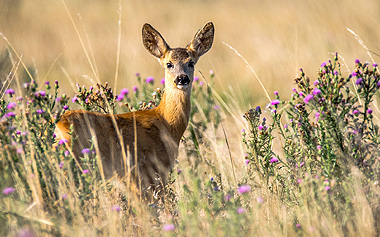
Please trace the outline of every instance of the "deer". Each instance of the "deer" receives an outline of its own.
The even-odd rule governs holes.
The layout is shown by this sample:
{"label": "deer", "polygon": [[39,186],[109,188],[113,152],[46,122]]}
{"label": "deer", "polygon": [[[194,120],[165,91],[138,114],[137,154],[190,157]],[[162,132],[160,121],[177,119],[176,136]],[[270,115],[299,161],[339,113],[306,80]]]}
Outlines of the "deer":
{"label": "deer", "polygon": [[91,148],[91,140],[95,146],[96,153],[101,158],[103,171],[106,178],[112,178],[115,174],[121,177],[128,175],[135,177],[134,182],[138,185],[138,189],[147,190],[166,185],[169,173],[177,159],[180,141],[188,125],[191,108],[190,98],[194,76],[194,68],[200,57],[210,50],[214,39],[214,26],[212,22],[207,22],[195,35],[188,45],[184,48],[171,48],[157,30],[147,23],[143,25],[142,32],[143,44],[148,52],[158,59],[165,71],[165,89],[158,107],[148,110],[137,111],[121,114],[105,114],[79,110],[65,112],[57,123],[55,133],[58,139],[65,139],[75,158],[83,156],[81,152],[85,148]]}

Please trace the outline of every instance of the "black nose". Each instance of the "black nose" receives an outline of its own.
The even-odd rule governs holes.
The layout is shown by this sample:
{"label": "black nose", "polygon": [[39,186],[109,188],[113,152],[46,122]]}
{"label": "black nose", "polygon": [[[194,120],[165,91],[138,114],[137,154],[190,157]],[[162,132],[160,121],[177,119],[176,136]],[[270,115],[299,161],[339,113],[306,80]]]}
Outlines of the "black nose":
{"label": "black nose", "polygon": [[177,77],[174,82],[175,82],[176,85],[186,85],[190,83],[190,80],[188,76],[186,75],[181,75]]}

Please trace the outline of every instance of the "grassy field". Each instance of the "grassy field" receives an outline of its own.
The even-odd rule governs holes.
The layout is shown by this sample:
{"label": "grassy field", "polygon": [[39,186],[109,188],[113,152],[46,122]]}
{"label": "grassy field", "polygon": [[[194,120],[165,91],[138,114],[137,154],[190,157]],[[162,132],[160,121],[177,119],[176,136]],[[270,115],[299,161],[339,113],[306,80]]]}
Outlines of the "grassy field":
{"label": "grassy field", "polygon": [[[377,42],[380,37],[380,4],[375,0],[359,3],[355,1],[212,1],[42,1],[2,0],[0,4],[0,74],[1,78],[0,129],[0,224],[0,236],[65,236],[122,235],[145,236],[152,235],[179,236],[375,236],[380,232],[379,145],[378,93],[380,75],[376,64],[379,60],[380,46]],[[215,22],[216,34],[213,48],[197,63],[196,76],[200,78],[193,88],[193,116],[180,148],[179,159],[170,176],[172,181],[166,189],[166,201],[149,205],[139,200],[124,179],[102,180],[98,166],[90,154],[83,158],[89,173],[83,173],[76,168],[73,158],[54,138],[54,122],[64,111],[79,108],[94,109],[80,99],[74,104],[71,98],[79,94],[76,84],[86,87],[107,83],[117,95],[123,87],[131,91],[125,102],[139,110],[140,101],[149,101],[164,74],[156,60],[144,49],[141,38],[141,27],[146,21],[158,29],[172,47],[185,46],[197,30],[209,21]],[[125,108],[112,96],[108,98],[118,112],[125,112]],[[155,77],[154,83],[144,83],[148,76]],[[135,84],[141,93],[131,93]]]}

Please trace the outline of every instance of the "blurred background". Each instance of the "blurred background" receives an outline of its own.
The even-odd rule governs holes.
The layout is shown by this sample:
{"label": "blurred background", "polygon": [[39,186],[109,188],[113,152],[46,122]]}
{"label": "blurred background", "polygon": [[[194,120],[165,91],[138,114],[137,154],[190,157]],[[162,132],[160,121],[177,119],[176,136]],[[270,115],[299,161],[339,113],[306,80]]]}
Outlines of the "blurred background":
{"label": "blurred background", "polygon": [[[380,46],[380,2],[376,0],[359,1],[353,0],[340,1],[336,0],[271,1],[225,0],[156,0],[107,0],[57,0],[0,0],[0,31],[22,58],[25,65],[33,70],[35,79],[39,82],[59,80],[61,84],[61,93],[65,93],[72,97],[73,87],[77,82],[88,86],[99,80],[103,83],[107,81],[118,93],[121,88],[130,88],[136,83],[135,74],[140,73],[142,77],[154,76],[158,87],[160,79],[164,77],[164,72],[157,60],[146,51],[141,41],[141,27],[146,22],[152,24],[164,37],[171,47],[186,46],[197,30],[209,21],[215,22],[216,34],[213,48],[201,58],[196,67],[197,71],[196,76],[201,76],[200,71],[208,80],[210,69],[215,73],[215,88],[223,94],[233,94],[243,111],[258,104],[263,105],[268,101],[256,78],[243,59],[222,42],[229,44],[238,51],[255,71],[272,97],[276,89],[284,99],[289,98],[294,79],[299,73],[299,68],[303,68],[307,75],[314,79],[321,63],[333,57],[332,53],[337,52],[343,57],[350,71],[355,67],[354,60],[358,58],[364,61],[372,62],[366,51],[346,28],[350,28],[360,36],[370,50],[378,54],[372,54],[374,60],[379,62]],[[15,63],[17,58],[4,38],[0,38],[1,80],[3,80],[12,68],[9,59],[9,51]],[[118,70],[117,65],[119,30],[120,29],[120,55]],[[115,77],[116,73],[118,78],[116,86]]]}

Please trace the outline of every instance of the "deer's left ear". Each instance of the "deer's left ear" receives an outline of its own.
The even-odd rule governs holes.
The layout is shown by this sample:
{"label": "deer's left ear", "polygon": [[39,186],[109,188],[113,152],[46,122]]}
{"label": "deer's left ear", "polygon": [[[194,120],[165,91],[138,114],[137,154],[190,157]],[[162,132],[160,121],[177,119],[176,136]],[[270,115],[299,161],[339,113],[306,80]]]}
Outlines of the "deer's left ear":
{"label": "deer's left ear", "polygon": [[211,47],[213,42],[214,36],[214,26],[212,22],[209,22],[201,28],[195,35],[193,39],[189,44],[187,47],[189,50],[193,52],[194,56],[194,57],[198,58],[207,52]]}

